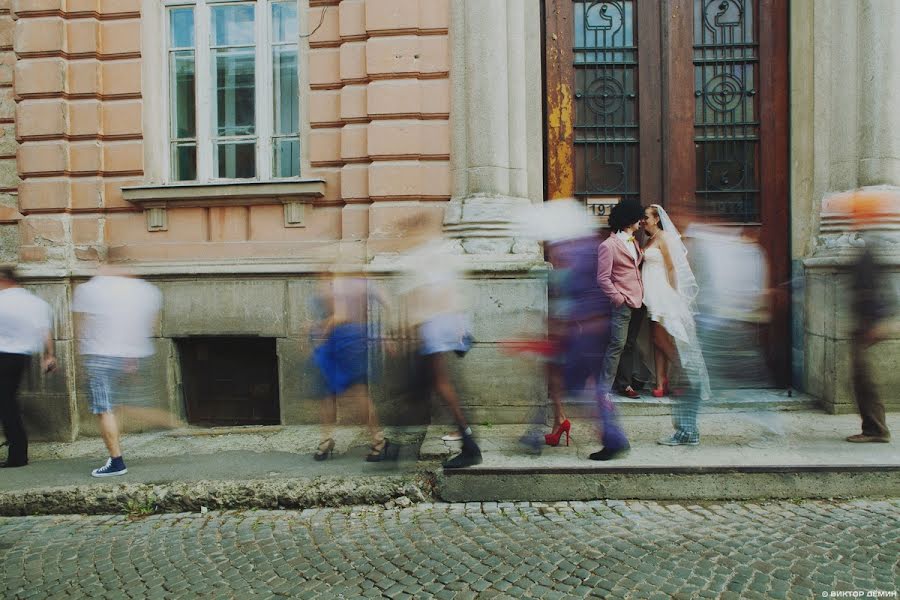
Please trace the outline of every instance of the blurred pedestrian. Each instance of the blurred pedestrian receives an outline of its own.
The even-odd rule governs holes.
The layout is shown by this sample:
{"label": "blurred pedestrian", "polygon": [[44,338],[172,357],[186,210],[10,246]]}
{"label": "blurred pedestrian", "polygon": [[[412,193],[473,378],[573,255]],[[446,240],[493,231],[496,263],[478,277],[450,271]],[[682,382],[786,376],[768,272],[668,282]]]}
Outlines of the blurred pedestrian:
{"label": "blurred pedestrian", "polygon": [[896,194],[877,189],[869,189],[850,193],[845,202],[854,226],[863,242],[852,267],[851,310],[853,325],[851,340],[852,378],[854,393],[861,419],[862,433],[847,436],[847,442],[860,443],[888,443],[891,437],[886,421],[884,403],[872,379],[871,367],[866,356],[869,348],[887,337],[889,328],[885,326],[893,315],[896,302],[883,266],[878,257],[878,238],[869,231],[871,225],[890,214],[892,205],[900,205],[900,199]]}
{"label": "blurred pedestrian", "polygon": [[403,278],[401,289],[405,302],[407,324],[417,332],[419,353],[425,360],[430,387],[440,395],[450,409],[461,437],[462,447],[460,454],[444,462],[444,468],[459,468],[480,464],[482,460],[481,452],[462,409],[459,397],[451,378],[449,361],[453,355],[464,356],[472,347],[471,325],[465,311],[465,305],[459,287],[464,268],[461,261],[429,221],[426,214],[420,213],[406,218],[401,225],[403,232],[403,240],[408,246],[399,264]]}
{"label": "blurred pedestrian", "polygon": [[10,265],[0,265],[0,418],[8,447],[8,458],[0,466],[9,468],[26,466],[28,462],[28,441],[17,396],[20,384],[31,355],[43,352],[41,361],[42,371],[47,374],[56,368],[53,339],[51,335],[52,315],[48,304],[19,285],[14,267]]}
{"label": "blurred pedestrian", "polygon": [[[524,233],[535,239],[544,241],[547,257],[552,266],[549,282],[548,338],[545,343],[512,342],[505,345],[510,349],[539,354],[545,358],[549,393],[554,416],[551,433],[544,435],[544,444],[558,446],[564,434],[568,446],[572,423],[566,418],[562,400],[564,395],[582,394],[593,387],[604,448],[596,457],[611,458],[627,446],[627,439],[618,422],[614,406],[601,382],[603,375],[603,361],[610,337],[610,301],[598,285],[597,275],[600,240],[591,216],[580,202],[572,199],[555,199],[532,208],[522,217]],[[533,453],[539,451],[538,437],[527,433],[523,440]],[[543,424],[543,410],[535,421]]]}
{"label": "blurred pedestrian", "polygon": [[762,344],[771,319],[773,293],[769,285],[769,268],[764,250],[753,236],[745,233],[743,228],[715,222],[714,218],[707,218],[705,222],[695,221],[688,226],[685,232],[692,269],[703,292],[697,296],[697,312],[695,319],[699,339],[712,387],[718,389],[769,387],[771,379]]}
{"label": "blurred pedestrian", "polygon": [[155,354],[152,338],[161,308],[161,293],[152,284],[106,267],[89,281],[75,288],[72,311],[78,315],[76,326],[90,390],[90,411],[98,417],[101,434],[110,456],[104,465],[92,471],[94,477],[122,476],[128,472],[121,452],[118,422],[113,411],[124,375],[138,372],[139,360]]}
{"label": "blurred pedestrian", "polygon": [[366,462],[380,462],[389,458],[396,458],[398,448],[392,446],[380,427],[377,412],[369,390],[368,311],[370,298],[385,304],[382,294],[369,292],[373,284],[360,275],[346,274],[336,274],[324,284],[318,296],[321,318],[313,334],[316,346],[313,352],[313,361],[320,371],[326,383],[327,393],[322,400],[322,439],[314,456],[314,460],[321,461],[331,456],[335,447],[333,432],[337,409],[337,402],[340,397],[351,398],[358,403],[358,413],[366,415],[367,426],[371,441],[370,451],[366,456]]}

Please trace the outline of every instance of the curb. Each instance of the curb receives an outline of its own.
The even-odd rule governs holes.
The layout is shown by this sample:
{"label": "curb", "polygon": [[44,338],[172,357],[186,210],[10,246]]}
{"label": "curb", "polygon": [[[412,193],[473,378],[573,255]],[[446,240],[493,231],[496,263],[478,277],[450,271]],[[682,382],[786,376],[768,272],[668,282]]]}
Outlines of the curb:
{"label": "curb", "polygon": [[92,486],[71,486],[0,493],[0,516],[21,516],[75,514],[127,514],[138,516],[161,513],[245,509],[296,509],[389,503],[394,502],[400,505],[429,501],[434,493],[434,473],[418,472],[410,474],[366,477],[330,477],[226,481],[200,481],[187,483],[131,484]]}

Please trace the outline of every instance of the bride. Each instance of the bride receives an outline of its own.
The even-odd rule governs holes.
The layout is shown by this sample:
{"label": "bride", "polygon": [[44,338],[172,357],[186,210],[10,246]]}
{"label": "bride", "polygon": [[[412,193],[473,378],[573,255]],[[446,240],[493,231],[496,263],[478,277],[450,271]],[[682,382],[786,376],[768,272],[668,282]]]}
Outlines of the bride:
{"label": "bride", "polygon": [[708,374],[696,334],[694,319],[695,301],[699,291],[699,287],[688,263],[686,249],[674,224],[661,206],[653,204],[646,209],[642,224],[648,240],[645,246],[642,275],[644,287],[644,303],[648,311],[655,360],[656,388],[652,391],[654,397],[661,397],[669,394],[669,371],[672,364],[678,362],[690,386],[697,390],[701,399],[707,399],[710,395]]}

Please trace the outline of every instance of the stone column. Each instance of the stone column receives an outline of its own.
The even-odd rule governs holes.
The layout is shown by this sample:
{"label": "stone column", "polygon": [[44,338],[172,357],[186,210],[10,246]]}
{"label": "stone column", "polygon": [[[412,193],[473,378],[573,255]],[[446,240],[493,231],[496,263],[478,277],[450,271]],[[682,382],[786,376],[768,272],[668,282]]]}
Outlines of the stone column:
{"label": "stone column", "polygon": [[[837,0],[796,0],[792,5],[792,87],[793,237],[794,257],[803,266],[797,271],[805,277],[804,303],[795,312],[795,318],[802,323],[803,386],[808,393],[821,399],[830,412],[855,412],[852,384],[850,332],[854,322],[850,310],[853,260],[859,248],[878,239],[877,249],[888,271],[885,283],[900,292],[900,213],[887,216],[861,234],[833,202],[834,196],[857,188],[875,187],[900,192],[900,115],[895,103],[900,94],[900,75],[894,71],[894,57],[900,55],[900,40],[893,38],[900,25],[900,4],[891,0],[860,0],[854,3]],[[900,384],[900,373],[893,367],[900,356],[900,337],[877,344],[869,356],[880,392],[890,409],[900,408],[895,391]]]}
{"label": "stone column", "polygon": [[897,103],[900,96],[900,71],[895,63],[900,55],[900,4],[894,0],[861,0],[860,4],[859,27],[859,45],[860,67],[859,94],[860,134],[859,185],[889,185],[900,186],[900,108]]}
{"label": "stone column", "polygon": [[539,63],[540,15],[537,3],[514,0],[457,0],[451,3],[451,104],[453,196],[446,212],[445,230],[450,237],[459,240],[460,251],[467,254],[533,258],[539,255],[539,245],[516,239],[511,223],[515,210],[542,198],[541,180],[533,176],[542,169],[540,131],[541,123],[540,104],[531,101],[542,93]]}

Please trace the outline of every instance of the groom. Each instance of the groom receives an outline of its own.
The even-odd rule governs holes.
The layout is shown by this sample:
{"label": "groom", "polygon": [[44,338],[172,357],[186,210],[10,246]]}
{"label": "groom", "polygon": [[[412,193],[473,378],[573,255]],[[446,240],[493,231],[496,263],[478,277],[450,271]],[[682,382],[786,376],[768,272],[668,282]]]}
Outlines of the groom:
{"label": "groom", "polygon": [[644,216],[644,210],[639,203],[633,200],[624,200],[612,208],[608,223],[613,232],[599,247],[597,283],[611,303],[610,340],[603,359],[601,389],[608,394],[616,378],[619,387],[625,395],[634,398],[639,397],[631,386],[631,378],[634,368],[635,346],[645,308],[643,304],[643,286],[640,269],[643,254],[634,236]]}

